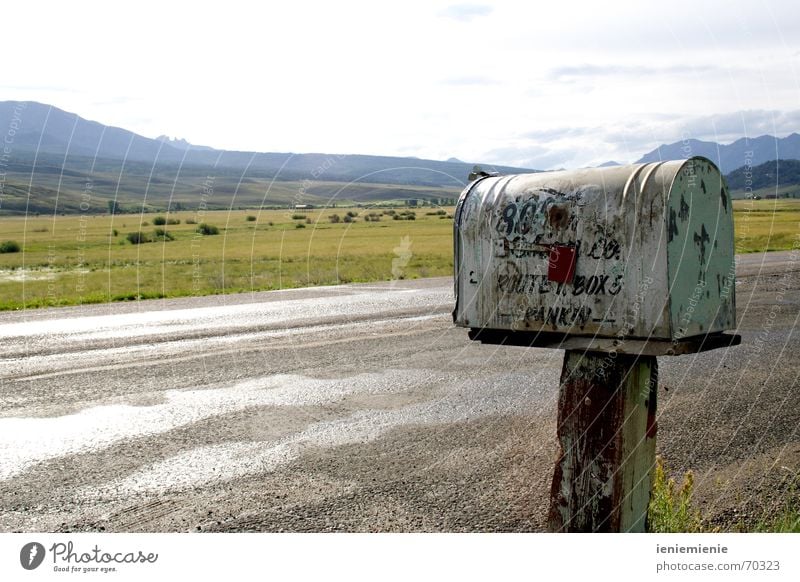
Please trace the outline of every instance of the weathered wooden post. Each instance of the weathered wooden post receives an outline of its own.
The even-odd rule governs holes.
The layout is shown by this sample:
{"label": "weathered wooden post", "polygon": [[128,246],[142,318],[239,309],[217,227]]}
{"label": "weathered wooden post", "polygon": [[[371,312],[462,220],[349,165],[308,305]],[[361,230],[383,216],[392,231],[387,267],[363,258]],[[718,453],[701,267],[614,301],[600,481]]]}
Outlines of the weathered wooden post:
{"label": "weathered wooden post", "polygon": [[727,189],[717,167],[703,157],[683,161],[501,177],[476,172],[459,199],[454,225],[456,306],[453,314],[456,325],[470,328],[470,338],[484,343],[566,349],[560,383],[557,434],[560,450],[554,473],[548,522],[551,531],[645,531],[655,455],[658,356],[694,353],[739,344],[740,337],[721,333],[735,327],[735,303],[732,208]]}
{"label": "weathered wooden post", "polygon": [[650,492],[650,474],[655,462],[657,375],[657,361],[655,356],[620,355],[609,361],[609,354],[574,351],[566,351],[560,387],[557,431],[560,449],[552,483],[549,527],[551,531],[644,531]]}

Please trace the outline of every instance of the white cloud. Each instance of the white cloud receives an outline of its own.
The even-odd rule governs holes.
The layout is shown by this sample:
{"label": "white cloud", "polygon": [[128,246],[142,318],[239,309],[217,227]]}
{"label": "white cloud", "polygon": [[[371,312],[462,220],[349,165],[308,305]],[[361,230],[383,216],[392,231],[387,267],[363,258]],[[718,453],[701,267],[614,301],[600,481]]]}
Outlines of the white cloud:
{"label": "white cloud", "polygon": [[450,5],[446,7],[439,12],[439,16],[449,19],[467,22],[479,17],[485,17],[492,13],[493,9],[492,5],[482,4],[476,4],[464,3]]}
{"label": "white cloud", "polygon": [[612,6],[588,2],[539,4],[504,1],[467,3],[409,1],[399,6],[357,1],[280,3],[264,8],[244,2],[176,4],[143,0],[121,20],[107,3],[15,4],[15,25],[4,28],[4,44],[27,47],[4,62],[3,98],[37,100],[152,137],[162,134],[179,135],[194,143],[239,150],[386,154],[513,164],[522,161],[554,167],[578,165],[610,159],[635,160],[648,148],[680,138],[681,132],[732,139],[745,133],[786,133],[797,126],[795,111],[800,100],[797,64],[800,28],[794,0],[715,6],[684,0],[654,6],[628,0]]}

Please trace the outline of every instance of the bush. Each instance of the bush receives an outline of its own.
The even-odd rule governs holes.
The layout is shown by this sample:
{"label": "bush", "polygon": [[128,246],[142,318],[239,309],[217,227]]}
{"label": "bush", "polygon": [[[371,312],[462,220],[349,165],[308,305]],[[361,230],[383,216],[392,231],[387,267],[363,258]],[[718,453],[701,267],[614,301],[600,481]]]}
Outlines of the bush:
{"label": "bush", "polygon": [[345,223],[351,223],[354,221],[354,217],[350,215],[352,214],[350,213],[348,213],[348,214],[344,216],[343,221]]}
{"label": "bush", "polygon": [[358,216],[358,213],[357,213],[353,211],[348,211],[345,215],[351,218],[354,218]]}
{"label": "bush", "polygon": [[141,223],[141,226],[149,226],[150,223],[147,221],[145,221]]}
{"label": "bush", "polygon": [[255,222],[257,218],[253,215],[247,215],[246,217],[246,221],[249,222]]}
{"label": "bush", "polygon": [[305,224],[301,223],[295,223],[295,227],[299,229],[300,228],[305,228]]}
{"label": "bush", "polygon": [[205,223],[200,223],[195,231],[204,235],[215,235],[219,234],[219,230],[216,226]]}
{"label": "bush", "polygon": [[166,224],[169,225],[177,225],[181,223],[180,219],[179,219],[169,218],[171,219],[167,219]]}
{"label": "bush", "polygon": [[0,243],[0,253],[15,253],[20,252],[21,249],[19,244],[16,241],[8,240]]}
{"label": "bush", "polygon": [[161,216],[155,216],[152,221],[153,225],[160,226],[165,225],[167,221],[165,217]]}
{"label": "bush", "polygon": [[301,220],[306,218],[306,215],[302,214],[294,214],[290,217],[294,220]]}
{"label": "bush", "polygon": [[692,507],[691,498],[693,491],[693,473],[689,470],[685,475],[682,485],[678,489],[674,478],[667,478],[665,466],[661,457],[657,457],[650,502],[648,512],[648,528],[650,532],[659,533],[690,533],[703,531],[700,512]]}
{"label": "bush", "polygon": [[112,236],[117,237],[119,233],[117,229],[112,229]]}
{"label": "bush", "polygon": [[138,232],[131,232],[126,235],[126,239],[132,244],[141,244],[151,242],[151,239],[146,235],[140,231]]}
{"label": "bush", "polygon": [[329,216],[329,219],[331,223],[339,223],[341,220],[341,218],[338,214],[334,214]]}
{"label": "bush", "polygon": [[174,240],[174,236],[170,233],[164,229],[160,228],[156,228],[154,231],[154,236],[157,240],[170,241]]}
{"label": "bush", "polygon": [[197,224],[196,220],[192,218],[189,218],[185,220],[186,225],[187,224]]}
{"label": "bush", "polygon": [[389,209],[384,211],[384,213],[387,215],[393,216],[396,214],[395,210],[391,209]]}

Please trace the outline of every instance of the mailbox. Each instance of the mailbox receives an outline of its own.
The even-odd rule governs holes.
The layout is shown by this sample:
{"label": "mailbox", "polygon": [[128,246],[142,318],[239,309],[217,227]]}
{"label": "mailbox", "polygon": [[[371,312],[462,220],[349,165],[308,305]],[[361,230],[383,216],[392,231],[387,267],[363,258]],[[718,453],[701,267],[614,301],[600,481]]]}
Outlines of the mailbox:
{"label": "mailbox", "polygon": [[[503,176],[480,175],[462,191],[455,214],[454,233],[456,306],[453,315],[456,325],[471,328],[472,339],[533,345],[539,337],[551,342],[584,337],[573,346],[602,349],[635,339],[638,347],[661,344],[652,354],[697,352],[697,339],[708,343],[703,349],[717,347],[710,338],[735,327],[735,285],[732,204],[727,187],[717,167],[702,156],[686,160],[612,167]],[[675,346],[693,337],[696,347],[677,352]]]}

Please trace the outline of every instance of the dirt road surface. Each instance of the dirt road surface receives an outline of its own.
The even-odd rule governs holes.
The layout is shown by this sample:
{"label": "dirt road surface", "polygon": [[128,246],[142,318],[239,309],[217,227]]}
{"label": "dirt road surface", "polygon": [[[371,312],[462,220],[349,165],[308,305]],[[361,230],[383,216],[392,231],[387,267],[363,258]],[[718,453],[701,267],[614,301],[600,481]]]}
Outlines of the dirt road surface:
{"label": "dirt road surface", "polygon": [[[446,278],[250,294],[1,313],[0,326],[0,531],[543,531],[555,453],[555,410],[562,351],[478,345],[451,324],[452,282]],[[690,356],[660,358],[659,451],[676,474],[691,468],[696,474],[697,500],[712,524],[731,529],[761,522],[783,503],[800,468],[800,406],[797,323],[800,312],[800,254],[772,253],[739,257],[737,291],[741,346]]]}

